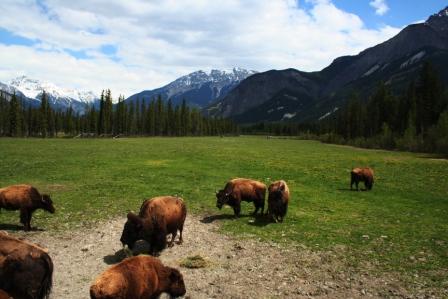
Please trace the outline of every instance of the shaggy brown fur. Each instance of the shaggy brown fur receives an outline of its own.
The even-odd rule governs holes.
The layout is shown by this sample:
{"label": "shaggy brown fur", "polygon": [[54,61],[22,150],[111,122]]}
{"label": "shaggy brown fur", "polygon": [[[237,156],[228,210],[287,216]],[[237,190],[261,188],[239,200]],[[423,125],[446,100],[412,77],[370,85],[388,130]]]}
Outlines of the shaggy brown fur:
{"label": "shaggy brown fur", "polygon": [[140,299],[157,298],[163,291],[175,297],[183,296],[186,292],[182,274],[176,269],[164,266],[159,259],[149,256],[140,255],[135,257],[127,258],[120,263],[109,268],[98,277],[90,288],[90,297],[93,299]]}
{"label": "shaggy brown fur", "polygon": [[367,167],[365,168],[356,168],[352,169],[351,174],[351,180],[350,189],[352,189],[354,183],[356,187],[356,190],[359,190],[358,186],[359,182],[364,182],[364,183],[366,190],[371,190],[373,186],[374,180],[374,173],[372,169]]}
{"label": "shaggy brown fur", "polygon": [[28,242],[20,240],[10,236],[5,233],[0,233],[0,288],[9,293],[12,297],[20,299],[39,299],[48,298],[51,291],[52,285],[53,264],[51,259],[45,250],[38,246]]}
{"label": "shaggy brown fur", "polygon": [[259,209],[261,209],[261,215],[264,211],[265,196],[266,190],[266,185],[258,181],[253,180],[249,179],[240,178],[236,178],[228,182],[224,188],[216,193],[217,201],[217,206],[220,210],[224,204],[226,204],[232,207],[234,211],[235,216],[239,216],[241,209],[241,201],[252,202],[254,203],[255,209],[252,215],[256,215]]}
{"label": "shaggy brown fur", "polygon": [[31,224],[32,213],[37,209],[43,209],[51,213],[56,212],[50,196],[45,194],[41,195],[36,188],[29,185],[14,185],[0,189],[0,209],[13,210],[20,210],[20,221],[24,226],[24,230],[31,230]]}
{"label": "shaggy brown fur", "polygon": [[0,289],[0,299],[13,299],[9,294],[4,291]]}
{"label": "shaggy brown fur", "polygon": [[127,214],[128,220],[126,223],[120,240],[124,244],[132,248],[135,242],[140,239],[147,241],[151,247],[151,254],[156,254],[166,248],[166,236],[171,233],[171,239],[167,246],[173,246],[177,231],[181,232],[178,244],[183,242],[182,236],[184,223],[186,218],[187,211],[186,206],[182,198],[170,196],[160,196],[144,201],[142,205],[138,216],[132,213]]}
{"label": "shaggy brown fur", "polygon": [[287,212],[288,205],[290,196],[289,188],[284,180],[279,180],[271,184],[268,189],[268,210],[267,214],[271,217],[276,221],[283,222],[283,218],[284,218]]}

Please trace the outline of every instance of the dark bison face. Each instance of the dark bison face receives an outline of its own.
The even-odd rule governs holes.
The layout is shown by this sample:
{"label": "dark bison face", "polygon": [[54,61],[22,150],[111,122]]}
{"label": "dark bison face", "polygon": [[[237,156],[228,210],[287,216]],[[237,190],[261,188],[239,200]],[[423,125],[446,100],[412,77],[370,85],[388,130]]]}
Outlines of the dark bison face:
{"label": "dark bison face", "polygon": [[172,268],[169,268],[171,272],[169,275],[169,280],[170,280],[167,293],[168,292],[172,297],[177,297],[185,295],[186,291],[186,290],[182,274],[176,269]]}
{"label": "dark bison face", "polygon": [[127,217],[128,219],[124,226],[124,227],[120,240],[123,245],[128,245],[128,247],[132,249],[132,248],[137,240],[138,241],[141,237],[143,228],[143,220],[138,216],[132,213],[128,213]]}
{"label": "dark bison face", "polygon": [[229,194],[227,194],[224,190],[220,190],[216,192],[217,203],[216,204],[217,208],[222,209],[223,205],[227,203],[229,200]]}
{"label": "dark bison face", "polygon": [[53,203],[49,195],[45,194],[43,196],[42,194],[41,202],[43,209],[51,213],[55,213],[55,209],[53,205]]}

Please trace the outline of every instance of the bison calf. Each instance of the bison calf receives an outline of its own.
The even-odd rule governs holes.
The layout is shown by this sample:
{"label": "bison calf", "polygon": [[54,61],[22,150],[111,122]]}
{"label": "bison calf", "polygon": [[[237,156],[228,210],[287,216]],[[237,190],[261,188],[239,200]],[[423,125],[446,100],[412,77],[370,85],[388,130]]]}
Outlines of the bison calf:
{"label": "bison calf", "polygon": [[15,238],[10,236],[5,233],[0,232],[0,289],[5,290],[12,298],[29,299],[41,299],[48,298],[51,291],[52,285],[53,263],[46,250],[38,246]]}
{"label": "bison calf", "polygon": [[232,207],[234,211],[235,216],[239,216],[241,209],[241,201],[252,202],[254,203],[255,209],[252,215],[256,215],[259,209],[261,209],[261,215],[264,211],[265,196],[266,190],[266,185],[258,181],[253,180],[249,179],[237,178],[231,180],[225,185],[224,189],[220,190],[216,192],[217,201],[216,205],[220,210],[224,204],[226,204]]}
{"label": "bison calf", "polygon": [[364,183],[366,190],[371,190],[373,186],[374,180],[374,173],[372,169],[367,167],[368,168],[356,168],[352,169],[351,174],[351,180],[350,189],[352,189],[354,183],[356,187],[356,190],[359,190],[358,186],[359,182],[364,182]]}
{"label": "bison calf", "polygon": [[42,209],[52,213],[56,212],[52,201],[49,195],[39,193],[37,189],[29,185],[13,185],[11,186],[0,189],[0,210],[2,208],[8,210],[20,210],[20,222],[24,225],[24,229],[27,231],[31,229],[31,220],[33,212],[38,209]]}
{"label": "bison calf", "polygon": [[283,222],[283,218],[284,218],[287,212],[288,205],[290,196],[289,189],[285,181],[280,180],[271,184],[268,189],[268,210],[267,214],[271,217],[277,222]]}
{"label": "bison calf", "polygon": [[157,298],[161,293],[165,292],[174,297],[183,296],[186,292],[182,274],[176,269],[164,266],[158,259],[153,257],[140,255],[135,257],[128,258],[108,269],[99,276],[91,287],[90,292],[91,299],[136,299]]}
{"label": "bison calf", "polygon": [[182,198],[170,196],[162,196],[146,200],[141,207],[139,215],[128,213],[126,222],[120,240],[123,245],[127,245],[131,250],[136,241],[143,239],[148,242],[151,248],[151,254],[154,255],[166,248],[166,236],[171,233],[171,239],[168,246],[172,247],[178,230],[180,232],[179,245],[183,241],[182,236],[183,228],[187,213],[186,206]]}

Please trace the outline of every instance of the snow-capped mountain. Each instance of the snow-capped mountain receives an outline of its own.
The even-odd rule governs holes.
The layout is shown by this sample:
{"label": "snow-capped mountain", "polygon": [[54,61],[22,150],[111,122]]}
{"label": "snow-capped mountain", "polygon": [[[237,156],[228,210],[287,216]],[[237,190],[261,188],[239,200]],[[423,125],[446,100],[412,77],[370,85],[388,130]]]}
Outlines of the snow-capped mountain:
{"label": "snow-capped mountain", "polygon": [[21,76],[11,80],[11,81],[6,84],[0,84],[0,89],[12,95],[15,92],[18,97],[25,97],[31,100],[40,101],[43,93],[45,91],[51,106],[56,109],[65,109],[71,106],[75,112],[84,113],[86,108],[92,104],[96,105],[99,99],[97,95],[90,91],[81,91],[73,89],[59,87],[52,83],[29,78],[25,76]]}
{"label": "snow-capped mountain", "polygon": [[184,98],[190,106],[191,105],[199,107],[203,107],[219,98],[224,96],[244,79],[256,73],[257,72],[239,68],[235,68],[231,71],[217,70],[212,70],[208,72],[200,70],[181,77],[163,87],[152,90],[147,90],[130,96],[126,101],[136,101],[137,99],[147,101],[152,99],[160,95],[164,99],[171,99],[175,105],[179,104]]}

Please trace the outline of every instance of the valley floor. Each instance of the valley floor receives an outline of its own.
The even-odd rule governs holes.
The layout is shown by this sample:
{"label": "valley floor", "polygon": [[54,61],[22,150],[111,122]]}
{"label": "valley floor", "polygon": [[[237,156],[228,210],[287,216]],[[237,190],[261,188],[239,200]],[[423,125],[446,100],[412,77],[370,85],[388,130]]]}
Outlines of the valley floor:
{"label": "valley floor", "polygon": [[[401,280],[404,276],[394,273],[373,274],[378,273],[371,264],[359,265],[356,269],[351,266],[347,259],[350,255],[350,249],[342,245],[323,252],[311,251],[303,246],[292,245],[280,246],[273,243],[262,242],[257,239],[244,237],[232,237],[219,232],[219,216],[194,216],[188,215],[184,231],[184,243],[163,251],[160,257],[165,264],[178,268],[183,274],[187,289],[186,298],[330,298],[389,297],[398,298],[439,298],[448,296],[448,290],[428,288],[417,279],[411,283]],[[53,291],[51,295],[51,299],[62,298],[72,299],[88,298],[90,285],[97,275],[111,265],[118,262],[125,257],[119,240],[125,218],[116,218],[105,222],[100,222],[89,228],[80,228],[71,231],[59,232],[34,231],[30,233],[19,231],[8,231],[13,235],[18,235],[48,248],[55,266]],[[182,259],[199,254],[209,262],[207,268],[195,269],[180,268],[179,264]]]}

